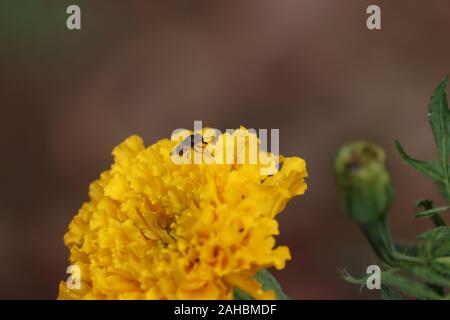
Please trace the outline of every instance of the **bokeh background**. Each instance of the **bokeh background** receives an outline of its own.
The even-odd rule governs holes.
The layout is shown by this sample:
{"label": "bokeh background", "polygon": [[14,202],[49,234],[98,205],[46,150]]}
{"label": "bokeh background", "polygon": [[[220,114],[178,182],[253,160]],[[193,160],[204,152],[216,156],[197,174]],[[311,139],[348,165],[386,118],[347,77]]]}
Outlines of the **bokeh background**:
{"label": "bokeh background", "polygon": [[[429,226],[428,222],[412,220],[414,201],[420,197],[440,198],[430,182],[408,168],[395,153],[392,142],[398,138],[410,152],[421,159],[436,155],[426,116],[428,99],[437,83],[450,71],[450,2],[446,0],[413,0],[381,1],[349,0],[131,1],[16,1],[2,0],[0,4],[0,151],[0,298],[55,299],[60,279],[65,279],[68,253],[62,242],[68,223],[86,198],[88,184],[110,165],[112,148],[132,133],[142,135],[148,145],[170,134],[174,128],[192,128],[194,120],[202,120],[204,125],[221,129],[245,126],[252,128],[280,128],[281,154],[299,155],[307,160],[310,175],[308,192],[304,197],[296,198],[279,217],[281,232],[277,242],[290,246],[293,258],[285,270],[275,273],[287,293],[297,299],[371,299],[379,296],[345,283],[337,272],[344,267],[359,276],[375,259],[359,230],[340,213],[331,161],[339,145],[353,139],[370,139],[386,147],[397,197],[389,218],[395,238],[407,241]],[[370,31],[365,28],[366,9],[369,4],[379,4],[382,9],[382,31]],[[82,31],[66,30],[66,7],[77,3],[82,9]]]}

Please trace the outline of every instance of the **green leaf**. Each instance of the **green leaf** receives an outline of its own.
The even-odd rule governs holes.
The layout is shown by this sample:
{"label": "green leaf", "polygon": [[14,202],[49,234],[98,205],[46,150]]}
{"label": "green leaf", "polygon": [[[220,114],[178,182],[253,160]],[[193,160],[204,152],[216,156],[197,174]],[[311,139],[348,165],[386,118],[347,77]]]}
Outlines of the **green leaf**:
{"label": "green leaf", "polygon": [[366,284],[367,278],[367,276],[359,279],[354,277],[349,274],[347,270],[346,271],[345,269],[340,271],[342,278],[346,281],[352,284],[361,285],[361,286]]}
{"label": "green leaf", "polygon": [[436,262],[448,265],[449,268],[450,266],[450,256],[446,257],[442,257],[435,259]]}
{"label": "green leaf", "polygon": [[[262,285],[262,289],[266,291],[270,290],[274,291],[277,300],[290,300],[291,298],[285,294],[282,290],[280,285],[276,279],[269,271],[264,269],[257,272],[254,278]],[[234,288],[234,300],[253,300],[253,298],[242,290],[238,288]]]}
{"label": "green leaf", "polygon": [[341,276],[345,281],[352,284],[359,285],[360,289],[360,293],[366,285],[369,275],[365,275],[364,277],[359,279],[354,277],[350,275],[346,269],[342,270],[340,270]]}
{"label": "green leaf", "polygon": [[382,286],[381,289],[381,295],[384,301],[385,300],[402,300],[402,296],[396,291],[386,286]]}
{"label": "green leaf", "polygon": [[400,143],[397,140],[395,144],[397,150],[400,155],[411,167],[417,171],[439,183],[443,183],[443,177],[441,168],[439,162],[433,160],[429,161],[418,160],[408,155]]}
{"label": "green leaf", "polygon": [[450,287],[450,279],[446,276],[444,276],[438,272],[432,269],[432,268],[420,266],[416,266],[410,269],[410,272],[419,277],[425,281],[427,283],[443,287]]}
{"label": "green leaf", "polygon": [[433,268],[435,268],[437,271],[441,273],[450,275],[450,256],[446,256],[444,257],[440,257],[435,259],[432,264]]}
{"label": "green leaf", "polygon": [[433,242],[444,239],[450,239],[450,227],[448,226],[441,226],[443,227],[438,227],[424,232],[419,235],[418,238],[424,240],[432,241]]}
{"label": "green leaf", "polygon": [[429,199],[421,199],[416,201],[415,206],[417,208],[422,208],[426,210],[434,208],[433,201]]}
{"label": "green leaf", "polygon": [[427,210],[422,211],[418,213],[416,213],[414,217],[417,218],[431,217],[447,210],[450,209],[450,206],[446,206],[442,207],[439,207]]}
{"label": "green leaf", "polygon": [[438,148],[439,156],[439,161],[445,178],[448,183],[448,161],[450,145],[450,130],[449,126],[450,122],[450,111],[448,107],[446,89],[449,80],[448,75],[436,88],[430,100],[428,117],[434,136],[435,141]]}
{"label": "green leaf", "polygon": [[450,240],[450,227],[446,226],[441,226],[443,227],[438,227],[424,232],[418,236],[419,240],[419,252],[425,259],[429,260],[436,256],[440,256],[446,252],[439,252],[444,244],[444,248],[446,248],[447,244]]}
{"label": "green leaf", "polygon": [[[444,220],[439,213],[441,210],[444,211],[449,208],[450,208],[450,206],[438,208],[436,209],[433,208],[433,201],[428,199],[421,199],[423,200],[419,200],[415,203],[416,208],[422,208],[425,210],[415,215],[416,218],[420,218],[426,216],[430,218],[437,227],[443,226],[447,226]],[[445,192],[442,193],[445,195]]]}
{"label": "green leaf", "polygon": [[446,257],[450,257],[450,239],[444,239],[446,240],[442,240],[438,245],[434,252],[434,254],[436,257],[440,257],[444,258]]}
{"label": "green leaf", "polygon": [[418,249],[416,245],[414,244],[395,243],[395,250],[399,253],[403,255],[412,256],[417,256],[418,254]]}
{"label": "green leaf", "polygon": [[421,299],[441,299],[442,297],[436,293],[433,289],[424,284],[394,273],[398,270],[392,269],[386,272],[382,272],[381,277],[381,283],[385,286],[393,287],[409,296],[415,297]]}

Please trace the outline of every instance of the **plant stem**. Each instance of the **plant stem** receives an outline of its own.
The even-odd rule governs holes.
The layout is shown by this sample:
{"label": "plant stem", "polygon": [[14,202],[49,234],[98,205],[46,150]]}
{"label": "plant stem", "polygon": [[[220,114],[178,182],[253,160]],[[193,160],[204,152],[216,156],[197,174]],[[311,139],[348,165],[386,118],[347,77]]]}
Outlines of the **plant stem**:
{"label": "plant stem", "polygon": [[436,214],[431,217],[431,218],[433,222],[436,226],[437,227],[445,226],[447,225],[446,223],[440,214]]}
{"label": "plant stem", "polygon": [[363,232],[367,238],[373,249],[379,257],[382,260],[388,265],[392,266],[396,265],[396,254],[393,243],[391,239],[390,234],[385,221],[380,221],[380,222],[368,224],[369,225],[360,225]]}

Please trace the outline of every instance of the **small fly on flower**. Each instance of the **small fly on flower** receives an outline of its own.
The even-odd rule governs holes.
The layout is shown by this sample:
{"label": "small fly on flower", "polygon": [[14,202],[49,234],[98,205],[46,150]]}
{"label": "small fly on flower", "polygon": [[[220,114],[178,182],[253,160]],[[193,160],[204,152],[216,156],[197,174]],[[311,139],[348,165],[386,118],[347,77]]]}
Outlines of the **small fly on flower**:
{"label": "small fly on flower", "polygon": [[185,154],[187,154],[192,150],[196,151],[197,152],[202,152],[207,151],[206,147],[209,143],[204,140],[204,138],[201,134],[197,133],[193,134],[192,134],[176,145],[176,147],[172,150],[171,155],[177,155],[181,157]]}

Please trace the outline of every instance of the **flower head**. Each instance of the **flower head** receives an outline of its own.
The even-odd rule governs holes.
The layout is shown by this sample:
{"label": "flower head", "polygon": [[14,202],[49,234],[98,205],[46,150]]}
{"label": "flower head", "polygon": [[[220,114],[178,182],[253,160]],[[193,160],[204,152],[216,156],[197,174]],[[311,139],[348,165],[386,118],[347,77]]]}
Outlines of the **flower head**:
{"label": "flower head", "polygon": [[[91,184],[89,190],[90,200],[83,205],[70,224],[63,241],[70,250],[70,263],[79,267],[81,272],[81,289],[69,289],[64,281],[60,281],[59,299],[232,299],[236,287],[259,299],[274,298],[273,291],[262,291],[260,284],[252,278],[258,270],[271,267],[282,269],[290,258],[289,248],[282,246],[276,247],[274,238],[279,232],[275,217],[292,197],[303,194],[307,188],[304,179],[307,175],[305,161],[298,157],[286,158],[280,157],[281,170],[273,175],[263,175],[260,171],[261,164],[174,164],[169,155],[177,142],[164,139],[145,149],[141,137],[131,136],[113,150],[114,162],[110,169],[102,173],[99,179]],[[242,128],[236,131],[236,135],[247,129]]]}

